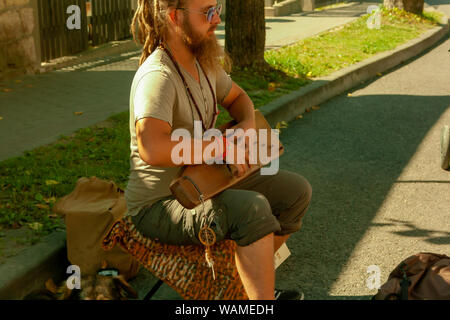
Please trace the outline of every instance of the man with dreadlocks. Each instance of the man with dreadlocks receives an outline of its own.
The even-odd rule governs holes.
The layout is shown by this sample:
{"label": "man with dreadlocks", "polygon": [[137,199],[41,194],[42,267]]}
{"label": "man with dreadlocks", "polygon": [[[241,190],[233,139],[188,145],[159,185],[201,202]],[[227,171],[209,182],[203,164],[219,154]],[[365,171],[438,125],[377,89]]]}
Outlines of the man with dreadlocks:
{"label": "man with dreadlocks", "polygon": [[[131,171],[126,192],[128,212],[137,228],[143,235],[169,244],[182,245],[200,244],[198,234],[204,217],[210,220],[218,241],[229,238],[236,242],[236,265],[245,289],[250,299],[299,299],[300,293],[294,290],[284,291],[275,289],[274,254],[292,233],[299,230],[311,199],[311,187],[306,179],[300,175],[280,169],[276,175],[264,176],[257,172],[236,185],[204,203],[203,209],[187,210],[170,194],[169,185],[179,174],[182,167],[193,163],[175,164],[171,157],[173,148],[180,142],[171,141],[171,133],[176,129],[183,128],[193,133],[194,121],[201,121],[204,130],[214,127],[218,112],[217,103],[224,107],[242,130],[255,129],[254,107],[248,95],[227,75],[221,64],[227,57],[219,45],[214,32],[220,22],[221,5],[215,0],[140,0],[132,25],[133,35],[144,45],[140,65],[132,84],[130,100]],[[234,164],[241,176],[249,169],[247,164]],[[201,141],[202,151],[210,144],[215,142]],[[191,160],[196,151],[192,147]]]}

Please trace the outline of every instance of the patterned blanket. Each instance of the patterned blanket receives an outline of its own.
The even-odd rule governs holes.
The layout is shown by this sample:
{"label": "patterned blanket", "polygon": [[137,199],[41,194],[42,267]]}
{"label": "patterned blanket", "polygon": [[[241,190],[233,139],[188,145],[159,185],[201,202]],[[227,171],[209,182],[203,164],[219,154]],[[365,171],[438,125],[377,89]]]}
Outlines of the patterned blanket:
{"label": "patterned blanket", "polygon": [[201,246],[190,245],[180,246],[163,244],[142,236],[131,221],[130,216],[116,222],[103,240],[103,250],[109,250],[118,244],[135,258],[142,265],[176,291],[185,299],[200,300],[244,300],[248,299],[235,265],[235,255],[236,245],[234,241],[228,240],[222,241],[211,247],[216,277],[214,281],[211,268],[209,268],[205,259],[205,248]]}

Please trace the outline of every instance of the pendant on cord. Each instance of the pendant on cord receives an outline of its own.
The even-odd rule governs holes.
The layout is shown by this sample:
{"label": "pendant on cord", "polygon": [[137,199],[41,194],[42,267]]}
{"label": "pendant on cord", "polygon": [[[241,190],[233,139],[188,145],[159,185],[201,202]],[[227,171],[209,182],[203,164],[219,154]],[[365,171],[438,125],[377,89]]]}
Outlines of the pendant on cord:
{"label": "pendant on cord", "polygon": [[208,265],[212,270],[213,274],[213,279],[215,280],[214,262],[212,258],[211,247],[212,246],[216,243],[216,235],[213,229],[212,229],[205,224],[200,230],[199,235],[199,239],[201,243],[205,246],[205,255],[206,261]]}

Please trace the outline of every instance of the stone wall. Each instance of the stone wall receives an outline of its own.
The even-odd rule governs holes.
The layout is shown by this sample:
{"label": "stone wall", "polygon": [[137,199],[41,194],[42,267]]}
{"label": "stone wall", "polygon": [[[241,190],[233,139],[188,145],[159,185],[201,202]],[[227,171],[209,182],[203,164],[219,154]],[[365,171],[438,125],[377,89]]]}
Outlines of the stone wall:
{"label": "stone wall", "polygon": [[11,77],[19,74],[35,72],[40,68],[39,30],[37,18],[37,0],[0,0],[0,80],[4,78]]}

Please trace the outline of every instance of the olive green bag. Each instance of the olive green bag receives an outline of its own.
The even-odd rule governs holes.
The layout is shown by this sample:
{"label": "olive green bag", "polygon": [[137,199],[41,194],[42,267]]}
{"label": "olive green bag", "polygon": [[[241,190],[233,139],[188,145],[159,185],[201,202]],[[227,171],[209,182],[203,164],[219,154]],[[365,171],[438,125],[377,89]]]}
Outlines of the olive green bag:
{"label": "olive green bag", "polygon": [[127,279],[136,276],[139,270],[139,264],[125,251],[119,247],[106,252],[102,248],[102,241],[114,223],[122,218],[127,211],[124,193],[114,182],[102,180],[95,177],[81,178],[77,181],[76,186],[72,193],[62,198],[55,204],[53,211],[65,218],[66,230],[67,252],[69,262],[80,267],[81,275],[96,274],[106,262],[108,268],[115,268]]}

